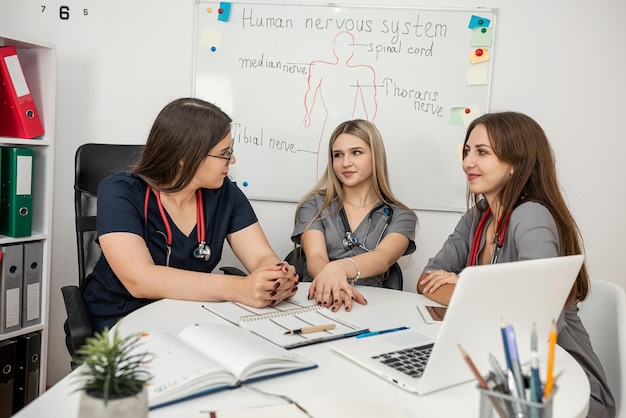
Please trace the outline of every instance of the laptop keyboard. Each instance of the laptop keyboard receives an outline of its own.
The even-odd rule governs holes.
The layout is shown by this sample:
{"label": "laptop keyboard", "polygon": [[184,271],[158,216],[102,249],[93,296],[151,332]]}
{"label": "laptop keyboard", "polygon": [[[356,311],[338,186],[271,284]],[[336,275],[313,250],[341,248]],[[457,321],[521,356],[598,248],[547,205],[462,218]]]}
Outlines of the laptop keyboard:
{"label": "laptop keyboard", "polygon": [[377,360],[384,364],[410,376],[414,378],[421,377],[425,368],[434,344],[430,344],[424,346],[414,347],[400,350],[378,355],[372,357],[372,359]]}

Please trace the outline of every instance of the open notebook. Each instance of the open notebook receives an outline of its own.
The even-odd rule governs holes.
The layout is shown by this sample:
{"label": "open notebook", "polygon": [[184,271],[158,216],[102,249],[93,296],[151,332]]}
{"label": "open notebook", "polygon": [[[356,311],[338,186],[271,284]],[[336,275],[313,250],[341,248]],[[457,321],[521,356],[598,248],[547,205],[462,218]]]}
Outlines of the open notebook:
{"label": "open notebook", "polygon": [[[474,377],[461,355],[458,347],[459,343],[471,357],[479,371],[486,373],[490,368],[488,356],[491,352],[503,366],[505,362],[500,326],[502,320],[515,328],[520,361],[524,362],[530,360],[530,342],[532,326],[536,323],[539,340],[539,353],[546,353],[549,331],[552,321],[558,318],[583,262],[583,255],[570,256],[469,267],[462,271],[445,317],[435,340],[415,331],[409,330],[336,342],[331,346],[335,351],[365,368],[411,392],[423,394],[472,380]],[[394,352],[426,347],[431,351],[422,374],[409,375],[384,358]]]}
{"label": "open notebook", "polygon": [[[284,348],[288,349],[352,336],[368,331],[368,328],[348,321],[345,314],[333,312],[306,299],[306,292],[300,292],[295,296],[276,305],[263,308],[256,308],[237,302],[209,302],[204,304],[203,308],[268,340]],[[285,334],[285,332],[302,328],[328,324],[334,325],[333,329],[305,334]]]}

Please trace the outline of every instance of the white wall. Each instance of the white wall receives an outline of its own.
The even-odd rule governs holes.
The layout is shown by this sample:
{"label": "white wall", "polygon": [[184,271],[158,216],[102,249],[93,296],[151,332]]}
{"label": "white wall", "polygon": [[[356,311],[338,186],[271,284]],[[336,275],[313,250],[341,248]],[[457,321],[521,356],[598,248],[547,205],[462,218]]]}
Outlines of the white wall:
{"label": "white wall", "polygon": [[[496,33],[491,103],[493,110],[516,110],[529,114],[542,124],[553,144],[564,191],[585,238],[587,259],[592,277],[607,279],[626,286],[626,276],[622,272],[623,244],[618,240],[626,234],[626,191],[621,182],[624,177],[621,168],[626,146],[620,127],[624,117],[620,106],[626,94],[626,83],[623,78],[626,3],[621,0],[601,0],[591,3],[574,0],[484,0],[483,4],[467,0],[394,0],[396,5],[446,7],[497,7],[499,11]],[[53,228],[50,347],[48,383],[53,384],[69,371],[69,357],[64,348],[62,324],[66,317],[59,288],[76,281],[76,257],[73,218],[73,159],[76,148],[84,142],[142,143],[156,114],[169,100],[191,94],[194,4],[192,0],[117,0],[48,4],[43,12],[40,3],[0,0],[0,32],[56,44],[58,53],[57,118]],[[413,290],[416,279],[427,259],[435,253],[458,219],[459,213],[418,212],[420,223],[416,253],[402,261],[408,290]],[[289,203],[252,202],[266,232],[279,255],[291,250],[290,236],[294,205]],[[71,16],[67,22],[58,18],[60,4],[69,5]],[[387,4],[387,0],[361,0],[362,4]],[[227,252],[223,264],[237,264]],[[397,181],[415,181],[408,172],[405,178]]]}

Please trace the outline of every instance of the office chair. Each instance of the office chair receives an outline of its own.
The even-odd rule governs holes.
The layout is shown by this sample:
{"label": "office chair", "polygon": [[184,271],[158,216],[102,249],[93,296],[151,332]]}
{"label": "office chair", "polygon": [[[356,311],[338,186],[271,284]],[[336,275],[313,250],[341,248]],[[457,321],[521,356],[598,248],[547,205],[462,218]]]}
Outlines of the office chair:
{"label": "office chair", "polygon": [[616,417],[626,418],[626,298],[624,290],[621,286],[611,282],[593,279],[591,283],[591,290],[587,299],[579,304],[579,315],[590,337],[594,351],[598,356],[606,374],[607,380],[616,402]]}
{"label": "office chair", "polygon": [[101,251],[95,240],[97,236],[96,223],[96,211],[97,189],[101,180],[113,173],[130,169],[140,157],[144,145],[110,144],[101,144],[89,143],[80,146],[77,150],[75,156],[74,202],[76,239],[78,255],[78,285],[69,285],[61,288],[68,317],[67,325],[69,333],[66,340],[69,352],[74,359],[75,352],[93,333],[83,297],[87,276],[93,269],[101,255]]}
{"label": "office chair", "polygon": [[[297,272],[300,277],[300,281],[305,281],[301,278],[305,277],[306,268],[306,259],[301,246],[298,246],[287,255],[284,260],[295,267]],[[403,277],[402,270],[397,262],[391,266],[387,272],[387,277],[383,282],[383,287],[396,290],[403,290]]]}

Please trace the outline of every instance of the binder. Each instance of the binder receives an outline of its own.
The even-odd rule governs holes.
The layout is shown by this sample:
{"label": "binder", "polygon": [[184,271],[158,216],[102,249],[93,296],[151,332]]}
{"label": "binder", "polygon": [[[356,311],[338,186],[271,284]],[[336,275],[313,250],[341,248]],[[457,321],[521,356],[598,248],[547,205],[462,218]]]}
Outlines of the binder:
{"label": "binder", "polygon": [[0,264],[0,278],[2,294],[0,298],[0,334],[18,330],[21,328],[21,293],[22,281],[23,245],[8,245],[0,247],[2,258]]}
{"label": "binder", "polygon": [[0,136],[5,136],[31,139],[43,135],[44,131],[41,121],[22,69],[15,46],[0,47]]}
{"label": "binder", "polygon": [[0,341],[0,418],[7,418],[12,416],[13,402],[14,384],[16,364],[16,340],[6,340],[4,341]]}
{"label": "binder", "polygon": [[25,237],[31,235],[32,219],[32,198],[34,159],[34,152],[31,148],[3,147],[1,152],[0,189],[0,233],[12,237]]}
{"label": "binder", "polygon": [[14,414],[36,398],[39,393],[40,370],[41,332],[33,332],[16,338],[16,366],[13,401],[13,412]]}
{"label": "binder", "polygon": [[22,328],[40,323],[41,321],[41,282],[43,255],[43,241],[23,243],[23,270],[22,305]]}

